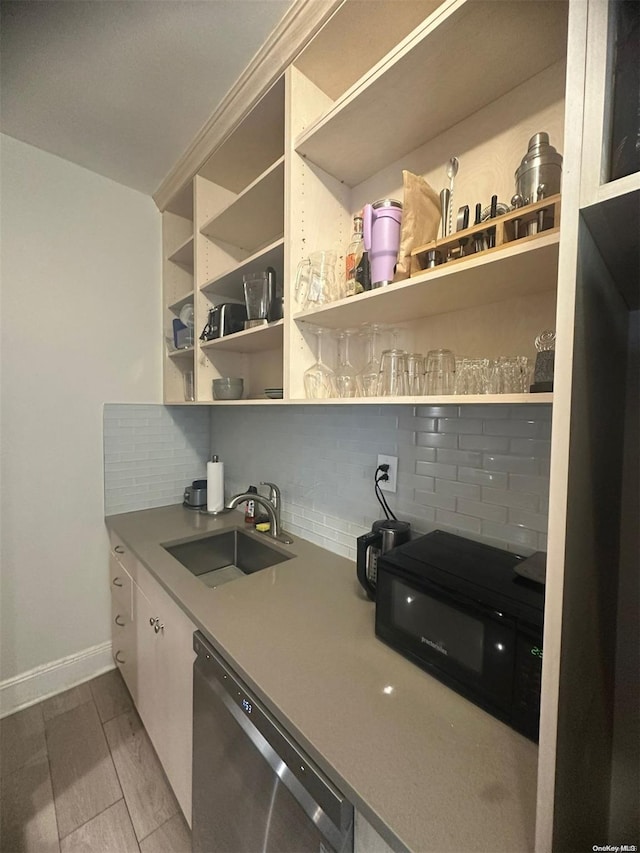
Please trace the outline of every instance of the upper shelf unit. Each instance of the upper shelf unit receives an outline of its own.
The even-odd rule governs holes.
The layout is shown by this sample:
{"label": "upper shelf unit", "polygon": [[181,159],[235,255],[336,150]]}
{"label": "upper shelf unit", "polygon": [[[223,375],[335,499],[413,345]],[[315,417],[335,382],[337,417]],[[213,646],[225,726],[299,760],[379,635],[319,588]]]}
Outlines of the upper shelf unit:
{"label": "upper shelf unit", "polygon": [[284,156],[282,156],[256,179],[226,207],[206,222],[200,229],[200,233],[209,238],[237,246],[248,252],[254,252],[283,235],[284,225]]}
{"label": "upper shelf unit", "polygon": [[218,274],[199,287],[203,292],[232,298],[241,296],[241,284],[243,275],[250,275],[262,272],[269,266],[275,268],[277,280],[282,281],[283,272],[284,238],[280,238],[251,255],[240,263]]}
{"label": "upper shelf unit", "polygon": [[515,297],[554,290],[557,286],[559,231],[539,235],[534,241],[508,244],[504,249],[449,265],[444,264],[410,279],[340,300],[315,309],[294,315],[295,320],[308,322],[320,327],[339,328],[379,322],[382,317],[385,323],[409,322],[426,317],[499,302]]}
{"label": "upper shelf unit", "polygon": [[[533,3],[520,0],[505,0],[498,4],[490,0],[453,0],[442,5],[345,93],[297,138],[295,145],[298,152],[333,176],[353,187],[509,91],[565,56],[567,29],[567,6],[564,0],[543,0]],[[363,133],[371,143],[363,146]]]}
{"label": "upper shelf unit", "polygon": [[242,120],[240,124],[213,153],[199,170],[198,174],[210,181],[235,193],[240,193],[251,184],[275,162],[284,155],[284,78],[281,77]]}

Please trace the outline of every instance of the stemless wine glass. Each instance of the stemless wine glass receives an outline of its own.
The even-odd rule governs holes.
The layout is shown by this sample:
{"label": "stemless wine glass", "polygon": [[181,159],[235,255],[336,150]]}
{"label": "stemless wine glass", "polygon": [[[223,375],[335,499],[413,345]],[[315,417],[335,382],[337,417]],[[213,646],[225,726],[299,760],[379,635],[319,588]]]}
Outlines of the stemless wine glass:
{"label": "stemless wine glass", "polygon": [[426,372],[425,379],[426,389],[426,394],[431,395],[448,395],[454,393],[455,366],[455,357],[452,351],[444,349],[436,349],[428,352],[426,362]]}
{"label": "stemless wine glass", "polygon": [[381,369],[378,386],[378,396],[406,396],[406,351],[394,348],[383,351],[381,359]]}
{"label": "stemless wine glass", "polygon": [[309,368],[305,371],[303,379],[306,397],[310,399],[323,399],[332,398],[336,396],[334,371],[322,361],[322,340],[330,331],[319,327],[312,330],[315,335],[317,340],[316,351],[316,362]]}
{"label": "stemless wine glass", "polygon": [[380,371],[379,340],[383,327],[376,324],[367,324],[362,331],[366,339],[366,345],[367,349],[366,362],[364,366],[357,375],[357,382],[358,394],[363,397],[376,396],[378,392],[378,383]]}
{"label": "stemless wine glass", "polygon": [[422,354],[418,353],[411,353],[406,356],[406,393],[410,396],[421,396],[424,392],[424,358]]}
{"label": "stemless wine glass", "polygon": [[357,396],[357,373],[350,361],[349,346],[350,337],[354,334],[354,330],[347,329],[336,332],[337,346],[337,362],[334,380],[336,392],[336,396],[344,398]]}

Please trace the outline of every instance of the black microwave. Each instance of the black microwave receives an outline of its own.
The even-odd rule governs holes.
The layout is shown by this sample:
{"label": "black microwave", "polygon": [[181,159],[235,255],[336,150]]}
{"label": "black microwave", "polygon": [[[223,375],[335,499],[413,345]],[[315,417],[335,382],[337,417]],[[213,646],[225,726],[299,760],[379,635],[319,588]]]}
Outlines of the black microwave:
{"label": "black microwave", "polygon": [[500,549],[437,530],[391,550],[379,557],[378,566],[375,623],[376,635],[394,649],[461,694],[531,739],[538,740],[542,656],[544,586],[519,575],[514,569],[524,558]]}

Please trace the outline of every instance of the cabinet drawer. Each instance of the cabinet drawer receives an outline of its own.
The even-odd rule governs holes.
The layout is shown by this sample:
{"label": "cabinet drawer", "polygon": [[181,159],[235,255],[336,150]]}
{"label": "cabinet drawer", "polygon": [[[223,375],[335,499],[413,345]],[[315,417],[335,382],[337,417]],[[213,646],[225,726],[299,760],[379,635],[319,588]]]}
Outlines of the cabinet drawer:
{"label": "cabinet drawer", "polygon": [[132,579],[122,565],[111,554],[110,561],[110,574],[109,578],[112,601],[116,603],[128,620],[130,620],[132,615]]}
{"label": "cabinet drawer", "polygon": [[111,552],[112,557],[120,563],[130,576],[135,577],[136,571],[136,559],[134,555],[130,550],[114,533],[110,534]]}

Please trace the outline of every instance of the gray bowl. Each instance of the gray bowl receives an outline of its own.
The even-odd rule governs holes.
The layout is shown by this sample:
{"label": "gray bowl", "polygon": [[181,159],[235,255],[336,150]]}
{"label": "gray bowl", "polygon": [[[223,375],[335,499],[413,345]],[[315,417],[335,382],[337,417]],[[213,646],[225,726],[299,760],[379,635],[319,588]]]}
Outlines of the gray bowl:
{"label": "gray bowl", "polygon": [[243,378],[223,377],[212,381],[212,390],[214,399],[219,400],[234,400],[241,399],[243,394]]}

